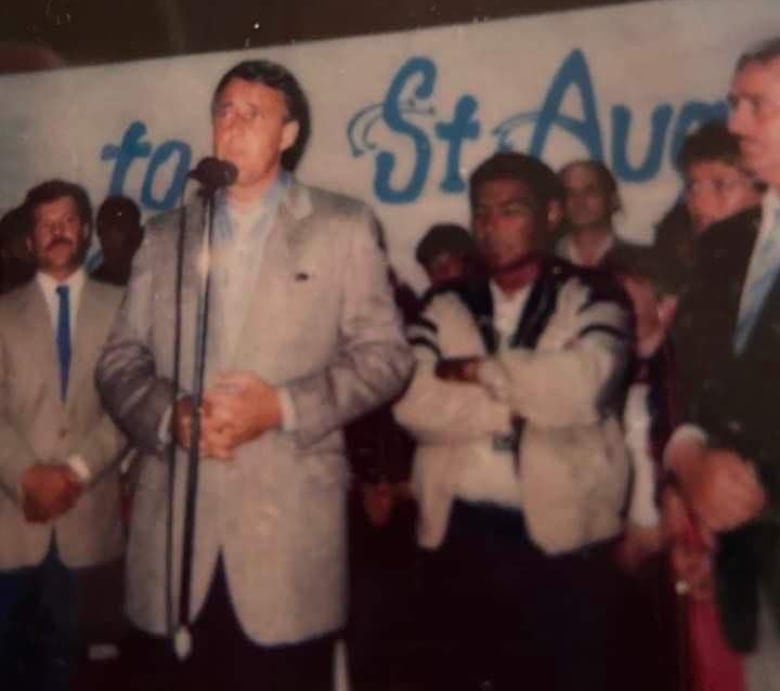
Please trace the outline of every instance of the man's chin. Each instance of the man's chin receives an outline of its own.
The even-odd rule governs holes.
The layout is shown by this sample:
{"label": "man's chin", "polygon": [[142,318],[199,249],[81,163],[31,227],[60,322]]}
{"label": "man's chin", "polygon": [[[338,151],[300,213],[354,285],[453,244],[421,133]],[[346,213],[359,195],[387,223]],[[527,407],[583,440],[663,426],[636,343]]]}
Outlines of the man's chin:
{"label": "man's chin", "polygon": [[522,268],[538,258],[538,252],[531,250],[514,256],[510,258],[504,258],[493,260],[488,260],[486,263],[489,272],[493,275],[509,272]]}
{"label": "man's chin", "polygon": [[745,168],[755,175],[759,176],[762,172],[762,159],[765,152],[763,148],[757,145],[751,144],[740,146],[740,151],[742,155],[742,161]]}
{"label": "man's chin", "polygon": [[38,263],[42,271],[49,272],[65,273],[75,271],[80,265],[80,263],[75,255],[67,258],[59,257],[48,257]]}

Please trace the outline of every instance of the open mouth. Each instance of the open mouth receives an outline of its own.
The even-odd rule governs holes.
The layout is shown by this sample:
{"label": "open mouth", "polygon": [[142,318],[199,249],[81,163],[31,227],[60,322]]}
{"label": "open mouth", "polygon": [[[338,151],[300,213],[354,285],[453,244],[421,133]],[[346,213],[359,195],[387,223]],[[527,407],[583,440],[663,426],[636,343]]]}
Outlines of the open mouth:
{"label": "open mouth", "polygon": [[71,248],[73,247],[73,242],[64,238],[59,238],[49,243],[46,247],[46,252],[57,248],[60,246]]}

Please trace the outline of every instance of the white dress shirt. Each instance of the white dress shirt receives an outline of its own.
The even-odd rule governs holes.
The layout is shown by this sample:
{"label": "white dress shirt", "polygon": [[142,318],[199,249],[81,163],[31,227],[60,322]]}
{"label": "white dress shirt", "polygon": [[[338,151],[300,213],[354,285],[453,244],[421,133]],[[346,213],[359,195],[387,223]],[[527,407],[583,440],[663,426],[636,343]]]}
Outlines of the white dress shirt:
{"label": "white dress shirt", "polygon": [[41,271],[37,272],[36,279],[43,293],[48,308],[52,326],[52,333],[55,334],[57,329],[59,305],[59,297],[56,291],[59,286],[68,286],[69,290],[70,314],[70,339],[72,344],[75,339],[75,332],[81,295],[86,278],[86,273],[81,266],[64,281],[59,282],[48,274]]}
{"label": "white dress shirt", "polygon": [[[516,454],[508,449],[498,448],[494,442],[494,448],[475,449],[471,464],[464,468],[458,477],[456,494],[459,498],[474,502],[486,502],[517,510],[522,508],[520,485],[521,479],[517,471]],[[514,334],[530,294],[531,286],[526,286],[509,296],[491,281],[490,286],[493,304],[493,325],[498,334],[498,350],[509,350],[511,338]],[[478,376],[481,382],[483,377],[499,376],[502,386],[506,385],[503,374],[481,366]],[[507,429],[505,434],[496,434],[496,441],[509,435],[512,431]]]}

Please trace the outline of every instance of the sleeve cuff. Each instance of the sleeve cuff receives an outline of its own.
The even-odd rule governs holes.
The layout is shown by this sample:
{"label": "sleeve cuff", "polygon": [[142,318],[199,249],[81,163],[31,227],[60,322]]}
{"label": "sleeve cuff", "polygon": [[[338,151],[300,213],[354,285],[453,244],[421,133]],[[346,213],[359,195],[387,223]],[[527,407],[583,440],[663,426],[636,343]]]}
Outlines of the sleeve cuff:
{"label": "sleeve cuff", "polygon": [[90,481],[92,474],[84,458],[78,454],[73,454],[67,458],[66,463],[82,484],[86,484]]}
{"label": "sleeve cuff", "polygon": [[173,406],[168,406],[161,417],[157,432],[158,441],[163,445],[168,444],[171,440],[170,425],[173,412]]}
{"label": "sleeve cuff", "polygon": [[297,415],[290,390],[286,387],[281,387],[277,389],[277,393],[282,416],[282,430],[285,432],[293,432],[297,430],[298,426]]}
{"label": "sleeve cuff", "polygon": [[674,432],[665,447],[663,457],[663,464],[664,468],[672,468],[670,457],[675,446],[686,443],[698,443],[704,446],[708,443],[708,435],[704,430],[696,425],[690,423],[686,423],[678,427]]}
{"label": "sleeve cuff", "polygon": [[654,527],[658,525],[660,521],[660,512],[652,500],[639,500],[635,498],[630,507],[628,516],[629,522],[642,527]]}
{"label": "sleeve cuff", "polygon": [[[157,438],[161,445],[166,445],[172,441],[171,428],[171,421],[173,413],[173,406],[169,405],[164,411],[160,418],[160,420],[157,431]],[[176,400],[177,402],[191,394],[186,391],[182,390],[177,396]]]}

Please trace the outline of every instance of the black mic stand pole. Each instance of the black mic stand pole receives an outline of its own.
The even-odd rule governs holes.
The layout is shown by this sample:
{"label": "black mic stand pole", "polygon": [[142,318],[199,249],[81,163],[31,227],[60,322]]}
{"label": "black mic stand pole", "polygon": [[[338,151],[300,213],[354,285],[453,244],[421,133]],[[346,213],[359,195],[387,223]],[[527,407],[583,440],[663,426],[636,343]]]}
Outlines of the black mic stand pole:
{"label": "black mic stand pole", "polygon": [[203,185],[201,192],[204,202],[205,224],[199,260],[198,310],[196,324],[194,374],[192,398],[193,408],[188,454],[181,574],[179,596],[178,625],[174,634],[174,649],[178,658],[182,660],[188,657],[192,649],[192,635],[190,629],[190,611],[196,512],[200,455],[200,436],[202,424],[202,410],[208,329],[208,319],[211,273],[211,257],[214,217],[214,202],[216,186]]}

